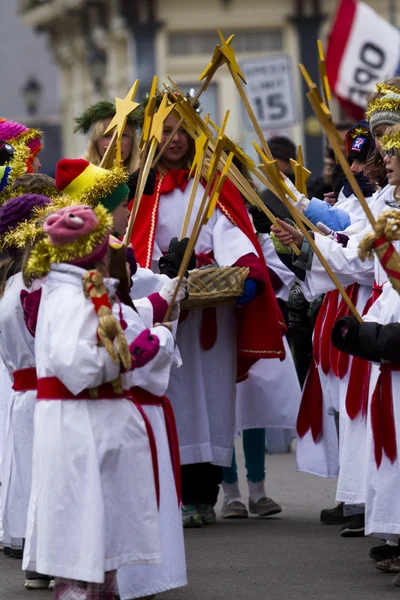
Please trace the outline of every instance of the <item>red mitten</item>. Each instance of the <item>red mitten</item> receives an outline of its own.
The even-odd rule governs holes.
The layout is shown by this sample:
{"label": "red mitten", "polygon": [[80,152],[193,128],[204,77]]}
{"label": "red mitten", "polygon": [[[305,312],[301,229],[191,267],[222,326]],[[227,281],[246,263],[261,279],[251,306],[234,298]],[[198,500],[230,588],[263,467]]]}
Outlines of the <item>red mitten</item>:
{"label": "red mitten", "polygon": [[32,292],[28,292],[24,290],[20,291],[20,299],[23,310],[25,324],[30,334],[35,337],[38,314],[42,291],[42,289],[40,288]]}
{"label": "red mitten", "polygon": [[160,344],[159,338],[155,335],[154,336],[148,328],[140,333],[134,341],[130,344],[129,348],[132,359],[132,369],[143,367],[151,360],[155,357],[158,352]]}

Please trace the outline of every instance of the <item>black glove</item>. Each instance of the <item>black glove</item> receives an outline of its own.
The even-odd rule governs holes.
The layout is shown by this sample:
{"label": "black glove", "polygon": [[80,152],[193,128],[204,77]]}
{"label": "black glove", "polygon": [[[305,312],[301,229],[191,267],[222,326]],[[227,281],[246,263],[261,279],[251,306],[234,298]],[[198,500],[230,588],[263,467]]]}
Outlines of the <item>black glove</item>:
{"label": "black glove", "polygon": [[338,349],[353,354],[352,350],[357,352],[359,344],[358,342],[359,324],[355,317],[351,316],[347,316],[342,318],[336,322],[332,330],[331,339],[334,346]]}
{"label": "black glove", "polygon": [[[154,193],[156,178],[156,172],[154,169],[150,169],[143,193],[146,195],[151,195]],[[130,175],[127,183],[130,190],[129,195],[129,201],[135,197],[137,186],[139,173],[139,169]]]}
{"label": "black glove", "polygon": [[[166,275],[172,279],[177,276],[186,250],[189,242],[189,238],[185,238],[180,241],[175,236],[170,242],[168,250],[168,253],[159,259],[159,265],[160,273]],[[188,270],[192,270],[196,268],[196,256],[193,250],[193,252],[188,265]]]}
{"label": "black glove", "polygon": [[259,233],[269,233],[272,223],[265,213],[260,210],[255,206],[251,206],[249,210],[253,220],[254,226],[258,234]]}

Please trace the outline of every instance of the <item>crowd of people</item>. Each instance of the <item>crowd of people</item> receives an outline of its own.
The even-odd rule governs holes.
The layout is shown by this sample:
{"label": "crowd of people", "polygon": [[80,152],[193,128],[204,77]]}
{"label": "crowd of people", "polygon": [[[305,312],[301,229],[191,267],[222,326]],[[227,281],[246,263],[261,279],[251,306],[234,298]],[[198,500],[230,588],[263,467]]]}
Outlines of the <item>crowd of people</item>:
{"label": "crowd of people", "polygon": [[[400,78],[378,84],[362,122],[347,125],[342,148],[378,226],[373,231],[348,179],[327,147],[324,174],[309,184],[307,196],[296,189],[289,159],[295,158],[295,146],[286,138],[272,138],[269,145],[291,194],[288,201],[315,225],[314,240],[364,320],[353,318],[312,247],[278,199],[268,190],[261,197],[277,218],[273,225],[264,212],[249,206],[231,180],[225,179],[215,210],[201,229],[184,277],[179,276],[190,239],[181,235],[193,184],[189,175],[195,152],[194,141],[174,111],[165,119],[162,143],[176,130],[147,180],[142,201],[135,206],[140,159],[138,138],[143,110],[131,113],[121,140],[121,163],[107,170],[100,165],[112,138],[106,131],[116,111],[114,102],[100,101],[77,119],[77,131],[89,137],[84,157],[58,161],[55,180],[40,173],[41,132],[0,118],[0,540],[6,556],[22,559],[26,589],[52,589],[55,600],[104,600],[146,598],[187,584],[183,529],[215,525],[217,496],[223,494],[222,518],[270,517],[283,511],[279,503],[267,495],[265,480],[265,448],[274,449],[267,431],[284,431],[285,451],[297,426],[297,469],[325,477],[338,477],[336,507],[321,511],[321,522],[341,525],[341,536],[371,535],[384,540],[369,553],[380,570],[396,573],[395,584],[400,586],[400,510],[394,500],[399,482],[396,432],[400,419],[396,401],[400,356],[397,344],[400,299],[394,281],[400,277],[393,265],[400,222]],[[242,292],[230,301],[186,308],[192,272],[212,267],[247,269]],[[234,442],[242,435],[249,499],[246,507],[239,487]],[[192,232],[204,193],[204,178],[195,193],[187,231]],[[123,243],[131,211],[137,213],[129,240]],[[258,193],[243,164],[236,165]]]}

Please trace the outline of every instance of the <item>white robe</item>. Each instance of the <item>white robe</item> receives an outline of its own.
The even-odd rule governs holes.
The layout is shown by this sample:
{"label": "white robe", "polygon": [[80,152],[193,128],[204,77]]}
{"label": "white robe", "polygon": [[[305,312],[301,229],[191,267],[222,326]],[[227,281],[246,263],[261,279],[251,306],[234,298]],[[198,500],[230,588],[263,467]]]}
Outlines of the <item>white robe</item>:
{"label": "white robe", "polygon": [[[0,360],[0,482],[3,483],[3,473],[5,450],[5,435],[8,425],[9,405],[12,393],[12,383],[7,369],[4,363]],[[3,498],[0,492],[0,542],[6,546],[10,546],[11,542],[11,538],[8,532],[5,533],[3,527]]]}
{"label": "white robe", "polygon": [[[200,334],[202,310],[191,310],[186,319],[178,326],[177,341],[183,364],[180,369],[172,368],[169,388],[166,394],[173,404],[178,430],[182,465],[209,462],[223,466],[230,466],[232,461],[236,387],[236,346],[235,306],[229,305],[216,308],[218,335],[214,347],[207,351],[203,350],[200,343]],[[217,208],[208,223],[203,228],[195,249],[197,253],[212,253],[219,266],[229,266],[235,264],[239,258],[250,253],[257,254],[253,245],[247,237],[225,217],[223,213]],[[152,270],[157,272],[159,259],[168,248],[170,240],[181,231],[191,187],[189,185],[183,193],[179,188],[161,197],[152,260]],[[199,186],[188,230],[190,235],[204,190]]]}
{"label": "white robe", "polygon": [[[33,435],[33,423],[36,400],[36,391],[16,392],[12,391],[10,399],[4,435],[4,447],[3,474],[1,490],[1,496],[4,537],[5,541],[11,537],[21,538],[25,537],[27,513],[31,486],[32,453]],[[11,380],[13,376],[13,371],[35,367],[34,348],[34,340],[25,325],[23,311],[20,299],[21,290],[26,290],[22,280],[22,274],[18,273],[8,280],[5,292],[0,301],[0,356],[6,367]]]}
{"label": "white robe", "polygon": [[[23,568],[66,578],[102,583],[106,572],[132,564],[160,564],[161,556],[154,477],[149,442],[144,422],[139,412],[129,399],[104,400],[58,400],[40,401],[36,406],[32,485]],[[96,335],[98,319],[91,302],[82,292],[82,269],[69,265],[53,265],[43,288],[37,327],[35,349],[38,378],[56,377],[74,394],[113,380],[118,376],[120,367],[113,362],[103,347],[98,346]],[[166,354],[172,353],[170,333],[163,327],[163,332],[153,332],[160,337],[160,350],[148,367],[147,386],[150,392],[162,390],[157,364],[159,359],[161,372],[166,372]],[[138,314],[129,309],[131,325],[127,334],[136,337],[145,327]],[[113,312],[118,317],[119,307],[114,304]],[[138,382],[143,377],[138,369]],[[107,285],[112,286],[113,280],[108,280]]]}
{"label": "white robe", "polygon": [[[363,495],[363,449],[365,441],[365,423],[359,416],[352,422],[345,411],[345,402],[351,367],[351,360],[347,373],[341,381],[331,372],[326,375],[323,371],[321,365],[317,366],[321,383],[323,399],[323,433],[316,444],[310,430],[297,442],[297,466],[298,470],[326,477],[336,477],[340,474],[339,467],[343,464],[343,471],[339,477],[337,498],[346,502],[361,503]],[[365,234],[370,230],[370,225],[366,223],[366,217],[360,219],[358,200],[347,198],[347,211],[356,210],[353,224],[344,232],[350,236],[346,249],[330,238],[315,233],[316,243],[342,284],[346,286],[356,282],[361,284],[356,305],[358,312],[362,313],[372,289],[374,275],[378,281],[386,280],[386,276],[374,261],[361,261],[358,257],[358,247]],[[302,287],[309,299],[336,288],[316,255],[314,255],[311,271],[306,271],[306,280]],[[393,186],[388,186],[369,199],[369,205],[376,217],[387,207],[385,200],[392,199]],[[333,417],[334,411],[339,411],[339,441],[338,443],[336,425]]]}
{"label": "white robe", "polygon": [[[236,385],[236,424],[235,429],[237,433],[243,430],[261,428],[272,428],[295,429],[301,396],[301,391],[291,351],[286,339],[283,339],[287,357],[282,362],[278,359],[261,360],[251,367],[248,378]],[[262,235],[260,242],[268,267],[280,277],[282,284],[276,295],[286,301],[295,276],[282,262],[278,256],[269,235]]]}
{"label": "white robe", "polygon": [[[392,465],[384,453],[379,470],[376,465],[374,453],[374,447],[370,417],[370,404],[368,410],[367,434],[365,458],[366,465],[365,478],[365,503],[366,507],[365,520],[365,534],[388,538],[392,535],[397,539],[400,534],[400,506],[398,500],[400,493],[400,373],[392,372],[393,411],[396,433],[397,458]],[[400,296],[393,288],[389,281],[384,285],[382,294],[371,308],[365,318],[366,321],[373,321],[383,324],[391,323],[400,321]],[[379,365],[372,364],[370,383],[369,398],[370,403],[379,373]],[[398,242],[395,249],[400,250]]]}
{"label": "white robe", "polygon": [[[117,578],[120,600],[127,600],[149,596],[187,585],[186,564],[181,511],[178,503],[163,409],[159,406],[144,406],[143,408],[152,426],[155,438],[159,468],[160,486],[160,507],[158,512],[162,558],[162,563],[158,565],[135,565],[119,569]],[[153,273],[150,269],[139,268],[133,278],[133,286],[131,290],[131,295],[135,305],[147,327],[152,327],[153,321],[152,311],[142,310],[148,302],[140,296],[149,295],[160,290],[163,285],[170,280],[167,276]],[[137,383],[137,375],[146,374],[147,366],[140,370],[124,376],[125,379],[129,378],[133,380],[125,383],[130,386],[139,385],[145,386],[145,382]],[[181,364],[179,354],[175,351],[175,367]],[[124,315],[128,323],[130,319]]]}

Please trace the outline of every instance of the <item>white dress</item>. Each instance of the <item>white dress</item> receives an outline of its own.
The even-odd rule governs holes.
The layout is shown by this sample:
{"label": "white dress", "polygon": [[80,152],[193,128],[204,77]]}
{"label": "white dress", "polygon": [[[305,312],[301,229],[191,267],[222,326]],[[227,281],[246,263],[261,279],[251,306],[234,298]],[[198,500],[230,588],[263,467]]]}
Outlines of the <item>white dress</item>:
{"label": "white dress", "polygon": [[[301,391],[294,363],[288,342],[284,339],[286,357],[282,362],[278,359],[260,360],[250,369],[248,378],[236,385],[236,432],[248,429],[266,428],[287,429],[291,430],[295,428],[301,397]],[[268,267],[274,271],[280,278],[283,285],[276,295],[284,300],[288,298],[290,287],[295,278],[294,274],[284,265],[278,256],[269,235],[264,235],[259,239]]]}
{"label": "white dress", "polygon": [[[79,400],[54,400],[38,401],[35,413],[35,430],[32,485],[23,568],[60,577],[99,583],[104,582],[104,573],[132,564],[160,564],[161,554],[154,476],[149,441],[143,418],[129,399]],[[38,378],[56,377],[75,395],[82,391],[114,380],[119,374],[119,365],[113,362],[103,347],[98,346],[96,335],[98,319],[91,302],[82,292],[82,276],[85,271],[71,265],[53,265],[47,280],[43,285],[37,327],[35,348]],[[161,350],[153,359],[147,382],[151,388],[151,377],[155,390],[159,390],[157,361],[161,360],[161,371],[166,369],[166,354],[172,354],[172,335],[164,328],[159,334]],[[127,334],[135,338],[145,327],[138,314],[131,311],[130,324]],[[118,316],[120,307],[114,304],[113,313]],[[115,285],[115,280],[108,280],[107,286]]]}
{"label": "white dress", "polygon": [[[12,391],[8,408],[4,438],[3,473],[1,491],[4,537],[5,541],[11,537],[21,538],[25,537],[27,513],[31,487],[32,450],[33,438],[33,424],[36,401],[36,391],[28,391],[24,392]],[[0,302],[0,356],[7,369],[9,378],[13,378],[13,372],[17,370],[35,367],[34,348],[34,339],[25,326],[23,311],[20,299],[21,290],[26,290],[22,280],[22,274],[18,273],[8,280],[5,292]]]}
{"label": "white dress", "polygon": [[[3,471],[5,451],[5,433],[7,429],[8,416],[9,412],[9,405],[12,393],[12,383],[7,369],[4,363],[0,360],[0,482],[3,482]],[[6,546],[10,546],[11,542],[11,538],[8,532],[4,532],[2,515],[4,510],[2,494],[0,492],[0,543]]]}
{"label": "white dress", "polygon": [[[368,410],[365,459],[366,466],[365,475],[365,534],[388,539],[393,535],[396,542],[400,533],[400,507],[397,499],[400,493],[400,372],[392,372],[393,413],[396,432],[397,457],[392,465],[384,453],[380,467],[376,465],[374,453],[374,445],[370,417],[370,404]],[[371,308],[365,318],[366,321],[375,321],[382,324],[400,322],[400,296],[393,288],[389,281],[384,285],[382,294]],[[369,403],[374,392],[379,373],[379,365],[372,364],[369,394]],[[400,246],[397,242],[397,252]]]}
{"label": "white dress", "polygon": [[[365,441],[365,421],[359,415],[354,422],[350,420],[345,409],[345,401],[350,373],[351,362],[345,376],[342,381],[331,372],[326,375],[323,371],[321,365],[317,366],[320,379],[323,397],[323,432],[316,444],[310,431],[297,440],[297,469],[324,477],[338,477],[339,467],[343,462],[344,467],[339,479],[337,498],[346,502],[361,503],[363,494],[363,448]],[[315,233],[316,244],[343,285],[360,284],[356,307],[361,315],[372,288],[374,278],[381,283],[381,277],[373,261],[367,260],[363,263],[358,257],[358,247],[365,234],[371,230],[366,218],[360,219],[358,204],[350,204],[348,199],[347,211],[355,210],[354,222],[344,233],[350,236],[346,249],[331,238]],[[309,299],[336,288],[316,255],[314,255],[311,271],[306,272],[306,280],[302,287]],[[387,207],[384,201],[393,199],[393,186],[388,186],[369,199],[369,205],[376,217]],[[340,413],[339,436],[338,442],[336,425],[332,415],[334,410]],[[361,462],[357,465],[357,456]]]}
{"label": "white dress", "polygon": [[[178,503],[163,408],[159,406],[145,406],[143,408],[152,426],[156,444],[159,469],[160,485],[160,504],[158,516],[159,522],[162,562],[158,565],[136,565],[122,568],[118,572],[117,579],[119,593],[121,600],[127,600],[149,596],[187,585],[186,564],[181,509]],[[149,295],[160,289],[164,284],[170,280],[167,276],[156,274],[149,270],[138,268],[137,272],[133,278],[133,286],[131,293],[134,303],[147,327],[152,327],[153,323],[152,312],[142,310],[147,301],[139,298],[143,295]],[[150,367],[147,366],[124,376],[127,386],[139,385],[146,390],[146,383],[143,379],[146,375],[146,370]],[[159,390],[161,396],[168,384],[168,380],[161,378],[160,383],[166,386]],[[129,324],[129,316],[124,314],[124,318]],[[142,381],[137,381],[140,376]]]}
{"label": "white dress", "polygon": [[[204,311],[192,309],[178,328],[177,341],[183,364],[181,368],[172,367],[170,383],[166,394],[173,404],[178,430],[182,465],[209,462],[222,466],[231,466],[234,434],[237,360],[236,352],[237,344],[234,305],[216,307],[216,314],[218,333],[216,343],[210,350],[203,351],[200,340],[201,323]],[[203,228],[195,249],[196,254],[212,252],[218,265],[227,266],[235,264],[239,258],[250,253],[258,254],[249,239],[225,217],[223,213],[217,208],[208,223]],[[168,248],[171,238],[178,235],[181,230],[190,193],[190,185],[183,191],[177,189],[161,197],[152,260],[152,270],[157,272],[159,259]],[[204,190],[199,186],[188,231],[191,232]]]}

